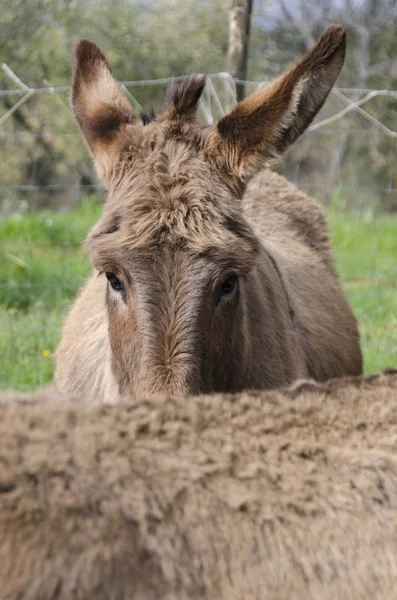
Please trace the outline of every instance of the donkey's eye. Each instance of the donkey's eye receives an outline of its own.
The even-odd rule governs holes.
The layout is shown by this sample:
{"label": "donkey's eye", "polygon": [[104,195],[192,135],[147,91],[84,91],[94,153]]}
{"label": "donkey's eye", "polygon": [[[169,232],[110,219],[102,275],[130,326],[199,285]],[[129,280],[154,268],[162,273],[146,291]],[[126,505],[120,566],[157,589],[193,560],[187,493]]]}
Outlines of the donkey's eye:
{"label": "donkey's eye", "polygon": [[221,287],[222,291],[222,295],[227,295],[231,294],[234,290],[237,283],[237,275],[234,274],[229,276],[222,282]]}
{"label": "donkey's eye", "polygon": [[106,272],[105,275],[111,286],[113,290],[118,291],[123,291],[124,289],[124,285],[116,275],[114,272]]}
{"label": "donkey's eye", "polygon": [[218,304],[222,298],[226,298],[231,297],[236,288],[238,280],[238,276],[235,274],[230,275],[223,281],[217,286],[215,294],[216,296],[216,303]]}

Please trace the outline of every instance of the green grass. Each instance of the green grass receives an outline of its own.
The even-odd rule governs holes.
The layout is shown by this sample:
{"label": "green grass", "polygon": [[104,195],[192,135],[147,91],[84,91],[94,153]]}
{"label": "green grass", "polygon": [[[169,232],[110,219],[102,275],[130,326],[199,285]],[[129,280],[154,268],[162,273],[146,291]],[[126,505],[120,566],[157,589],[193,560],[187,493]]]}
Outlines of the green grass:
{"label": "green grass", "polygon": [[54,366],[53,353],[58,343],[61,324],[69,304],[92,269],[82,249],[82,243],[90,227],[99,217],[101,208],[98,202],[88,199],[70,213],[56,213],[49,211],[42,211],[31,214],[17,214],[0,221],[0,389],[28,389],[51,381]]}
{"label": "green grass", "polygon": [[71,213],[56,213],[49,211],[41,211],[31,214],[17,214],[0,221],[0,305],[6,308],[29,309],[38,303],[47,310],[51,310],[65,299],[72,298],[89,271],[87,260],[81,247],[88,230],[100,214],[100,205],[93,200],[87,200]]}
{"label": "green grass", "polygon": [[[72,299],[90,271],[90,266],[80,246],[89,228],[97,219],[101,211],[100,205],[91,199],[86,201],[71,213],[55,213],[48,211],[12,216],[0,221],[0,389],[28,389],[50,382],[53,370],[53,354],[58,342],[62,320]],[[333,208],[328,216],[337,264],[343,286],[359,322],[365,361],[365,372],[372,373],[397,364],[397,216],[367,217],[363,220],[352,214],[344,213]]]}
{"label": "green grass", "polygon": [[377,216],[362,220],[351,214],[338,214],[334,211],[330,211],[328,218],[337,265],[345,292],[359,322],[364,359],[365,373],[373,373],[388,367],[397,367],[397,217],[388,215]]}

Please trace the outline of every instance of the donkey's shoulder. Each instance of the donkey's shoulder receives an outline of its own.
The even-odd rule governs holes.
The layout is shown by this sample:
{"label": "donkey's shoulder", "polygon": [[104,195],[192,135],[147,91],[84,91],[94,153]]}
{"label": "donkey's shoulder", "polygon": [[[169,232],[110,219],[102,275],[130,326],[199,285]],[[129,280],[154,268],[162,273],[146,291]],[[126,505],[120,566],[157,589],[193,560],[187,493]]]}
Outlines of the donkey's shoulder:
{"label": "donkey's shoulder", "polygon": [[322,209],[317,202],[301,191],[283,177],[265,168],[248,185],[244,198],[244,208],[255,229],[262,239],[271,237],[281,239],[286,243],[290,239],[296,242],[297,238],[307,246],[321,254],[322,260],[334,271],[332,253],[326,220]]}

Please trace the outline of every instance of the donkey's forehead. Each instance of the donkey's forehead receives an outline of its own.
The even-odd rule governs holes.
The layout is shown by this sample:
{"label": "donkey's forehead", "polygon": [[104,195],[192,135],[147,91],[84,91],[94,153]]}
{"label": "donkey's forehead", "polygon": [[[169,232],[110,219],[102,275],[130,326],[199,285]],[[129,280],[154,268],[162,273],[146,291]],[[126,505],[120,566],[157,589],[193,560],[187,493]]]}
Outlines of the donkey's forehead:
{"label": "donkey's forehead", "polygon": [[[116,191],[109,199],[109,206],[122,231],[128,236],[128,244],[141,247],[167,237],[170,242],[180,239],[203,244],[225,235],[224,228],[225,222],[235,219],[239,209],[241,200],[232,190],[225,177],[210,160],[190,144],[157,136],[155,131],[148,131],[148,139],[154,141],[150,151],[142,152],[140,157],[128,156],[128,149],[121,158],[117,174],[119,184]],[[141,146],[147,149],[147,143]]]}
{"label": "donkey's forehead", "polygon": [[156,120],[145,125],[141,123],[132,125],[126,128],[124,135],[120,137],[119,150],[119,157],[117,161],[118,178],[122,175],[121,184],[127,187],[129,178],[134,174],[142,175],[141,186],[149,178],[160,173],[170,173],[174,178],[183,173],[189,172],[189,175],[204,176],[214,168],[214,161],[206,150],[208,132],[206,127],[195,124],[170,121],[167,115],[161,115]]}
{"label": "donkey's forehead", "polygon": [[215,252],[218,256],[235,257],[236,262],[251,263],[256,250],[256,238],[241,213],[241,200],[228,184],[223,181],[222,175],[213,164],[188,144],[179,143],[173,140],[166,140],[136,162],[124,158],[124,164],[119,167],[118,175],[121,179],[117,191],[109,197],[103,217],[91,232],[88,243],[94,263],[102,264],[108,260],[123,262],[135,250],[143,250],[166,245],[182,247],[193,254]]}

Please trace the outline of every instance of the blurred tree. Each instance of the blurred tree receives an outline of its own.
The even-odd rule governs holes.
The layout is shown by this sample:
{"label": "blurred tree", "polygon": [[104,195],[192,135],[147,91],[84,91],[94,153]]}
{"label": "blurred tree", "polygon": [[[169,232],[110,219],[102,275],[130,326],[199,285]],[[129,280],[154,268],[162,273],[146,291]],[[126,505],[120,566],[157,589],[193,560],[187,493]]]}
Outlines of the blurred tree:
{"label": "blurred tree", "polygon": [[[235,73],[239,79],[244,81],[247,77],[247,69],[249,46],[250,31],[252,8],[252,0],[232,0],[229,15],[229,35],[228,58],[228,69],[230,73]],[[244,96],[244,84],[240,82],[237,86],[237,99],[242,100]]]}

